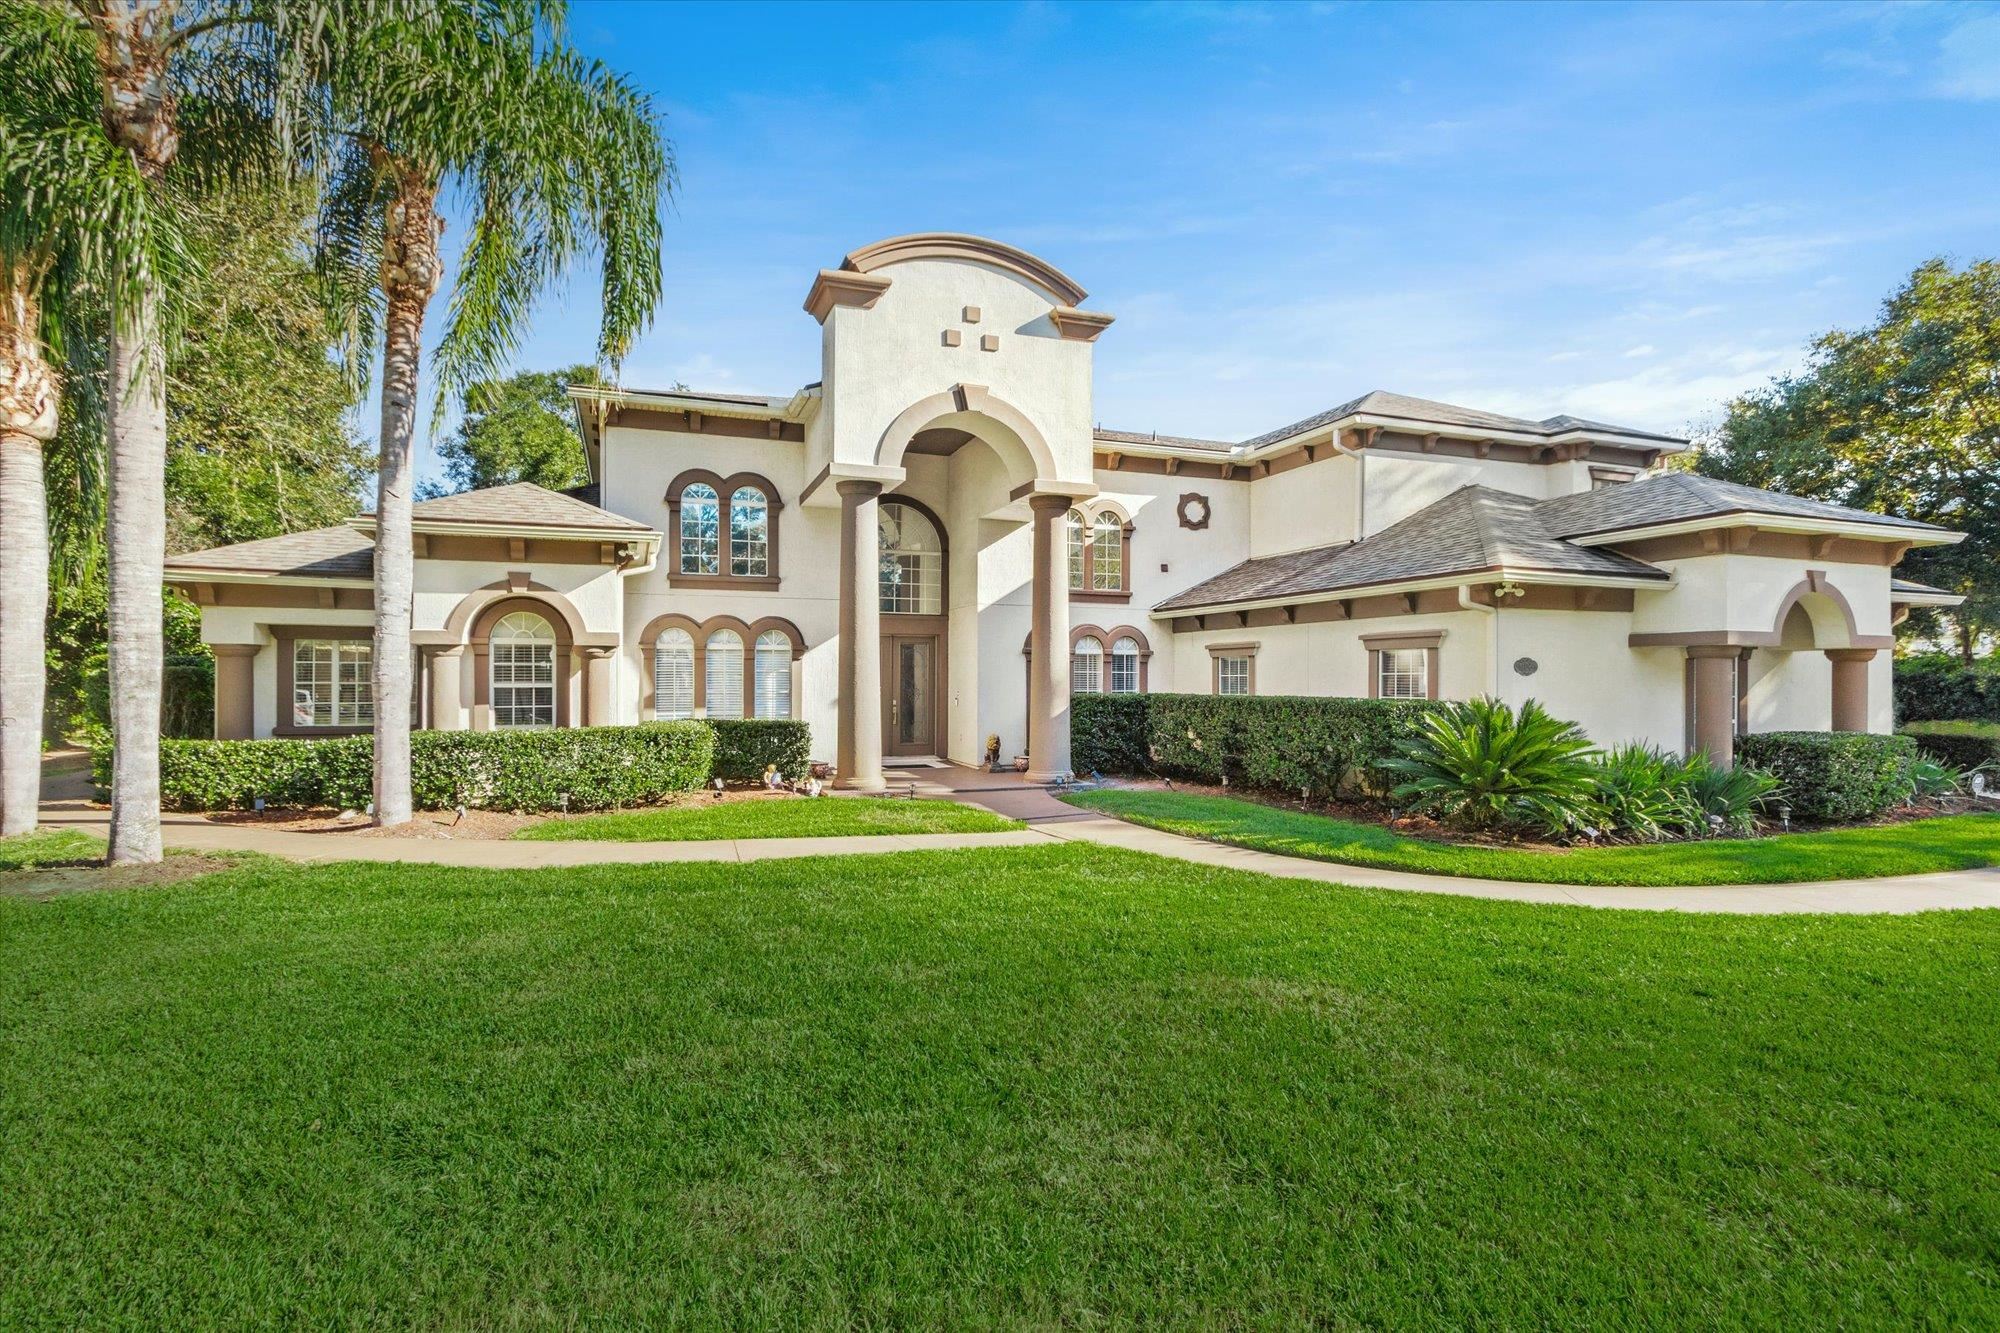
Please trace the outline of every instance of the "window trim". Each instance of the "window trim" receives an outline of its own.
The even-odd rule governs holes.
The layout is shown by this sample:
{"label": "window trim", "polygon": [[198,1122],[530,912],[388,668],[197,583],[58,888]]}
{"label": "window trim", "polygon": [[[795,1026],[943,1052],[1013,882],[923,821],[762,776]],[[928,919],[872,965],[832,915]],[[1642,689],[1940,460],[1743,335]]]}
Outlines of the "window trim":
{"label": "window trim", "polygon": [[1446,631],[1438,630],[1363,635],[1360,640],[1368,655],[1368,698],[1380,698],[1381,656],[1384,651],[1421,649],[1426,652],[1425,671],[1426,700],[1439,699],[1439,674],[1440,646]]}
{"label": "window trim", "polygon": [[[539,621],[550,629],[549,649],[551,653],[550,680],[545,686],[538,682],[509,682],[503,688],[537,691],[542,688],[550,689],[551,718],[545,726],[539,723],[500,725],[489,710],[487,723],[492,731],[556,729],[561,726],[558,694],[564,687],[563,676],[562,649],[554,623],[546,612],[517,609],[507,615],[525,615]],[[502,686],[492,678],[496,665],[493,660],[491,630],[496,629],[509,616],[503,616],[489,630],[485,663],[489,701]],[[534,646],[542,647],[540,640],[534,640]]]}
{"label": "window trim", "polygon": [[[886,623],[902,626],[909,626],[925,622],[938,622],[941,635],[950,610],[951,578],[951,559],[948,530],[937,512],[924,502],[900,493],[888,493],[878,498],[878,529],[876,543],[878,569],[876,583],[879,616],[890,618]],[[939,608],[938,612],[891,611],[879,608],[880,592],[879,569],[880,552],[879,507],[893,504],[914,509],[928,519],[937,535],[939,544]]]}
{"label": "window trim", "polygon": [[[776,590],[781,584],[780,543],[782,500],[776,486],[761,474],[744,471],[725,477],[705,468],[685,469],[671,481],[663,498],[669,515],[661,562],[666,566],[668,587],[765,591]],[[716,574],[687,573],[680,570],[681,520],[682,497],[687,487],[704,483],[716,491],[718,508],[719,570]],[[767,573],[761,577],[730,574],[731,501],[737,490],[745,488],[759,490],[765,498],[767,518]]]}
{"label": "window trim", "polygon": [[[792,644],[792,662],[797,663],[805,654],[807,644],[794,623],[782,617],[764,617],[751,622],[730,615],[718,615],[699,622],[684,614],[670,613],[653,618],[641,631],[638,641],[643,669],[638,673],[641,682],[640,719],[651,722],[655,703],[654,662],[658,639],[667,628],[681,628],[693,638],[693,716],[698,719],[707,718],[707,647],[709,634],[722,629],[734,630],[744,643],[744,717],[755,717],[754,668],[755,642],[766,632],[774,630],[784,633]],[[800,697],[799,682],[795,680],[791,692],[791,720],[799,717]]]}
{"label": "window trim", "polygon": [[[1067,589],[1070,602],[1110,604],[1129,604],[1132,596],[1133,541],[1137,526],[1120,505],[1113,503],[1098,503],[1093,505],[1074,505],[1071,511],[1080,515],[1082,528],[1081,555],[1082,586],[1070,585]],[[1118,520],[1120,540],[1119,587],[1100,590],[1091,586],[1095,580],[1097,543],[1096,533],[1099,519],[1108,514]],[[1065,578],[1067,584],[1068,574],[1066,565]]]}
{"label": "window trim", "polygon": [[372,644],[374,633],[372,626],[310,625],[275,625],[270,627],[277,650],[276,695],[275,724],[271,734],[276,737],[319,737],[372,734],[372,725],[352,726],[300,726],[289,722],[295,685],[295,646],[299,640],[366,640]]}
{"label": "window trim", "polygon": [[[1148,636],[1134,625],[1126,624],[1106,627],[1093,624],[1072,625],[1066,658],[1073,663],[1076,645],[1085,637],[1097,637],[1104,646],[1101,693],[1111,693],[1111,646],[1120,638],[1132,638],[1139,646],[1139,694],[1150,693],[1150,661],[1153,651]],[[1024,659],[1031,669],[1033,657],[1032,633],[1024,640],[1022,652]]]}
{"label": "window trim", "polygon": [[567,618],[558,608],[533,596],[518,596],[495,599],[484,606],[473,622],[467,642],[474,660],[474,692],[471,714],[472,729],[483,731],[497,730],[492,717],[491,632],[506,615],[517,612],[530,612],[548,623],[555,637],[555,712],[554,729],[576,726],[571,706],[572,680],[577,674],[574,636]]}
{"label": "window trim", "polygon": [[1230,697],[1245,697],[1254,696],[1258,694],[1257,657],[1262,645],[1258,642],[1233,642],[1206,644],[1211,660],[1211,694],[1223,698],[1220,686],[1220,669],[1223,658],[1247,658],[1247,695]]}

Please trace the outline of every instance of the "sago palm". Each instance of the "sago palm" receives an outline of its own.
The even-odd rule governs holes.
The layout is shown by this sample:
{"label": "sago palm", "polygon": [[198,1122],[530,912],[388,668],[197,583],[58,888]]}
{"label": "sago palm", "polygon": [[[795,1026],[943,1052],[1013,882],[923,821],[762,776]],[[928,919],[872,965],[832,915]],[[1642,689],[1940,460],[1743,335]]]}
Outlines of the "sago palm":
{"label": "sago palm", "polygon": [[1476,830],[1504,828],[1560,835],[1582,828],[1591,816],[1596,788],[1590,763],[1591,743],[1575,725],[1549,715],[1536,700],[1524,701],[1518,714],[1505,703],[1482,697],[1425,714],[1416,733],[1384,767],[1400,780],[1391,796],[1415,811],[1434,815],[1449,824]]}
{"label": "sago palm", "polygon": [[659,207],[672,182],[671,160],[648,98],[611,71],[574,53],[560,38],[560,7],[526,0],[440,0],[434,4],[382,11],[324,70],[324,115],[333,143],[320,240],[329,286],[364,324],[382,330],[380,454],[374,557],[375,615],[374,669],[375,817],[384,826],[408,821],[412,814],[409,749],[412,660],[412,453],[424,318],[442,277],[443,196],[462,198],[470,227],[436,353],[436,401],[501,369],[518,345],[535,300],[578,260],[595,251],[602,259],[599,361],[614,367],[652,316],[661,286]]}

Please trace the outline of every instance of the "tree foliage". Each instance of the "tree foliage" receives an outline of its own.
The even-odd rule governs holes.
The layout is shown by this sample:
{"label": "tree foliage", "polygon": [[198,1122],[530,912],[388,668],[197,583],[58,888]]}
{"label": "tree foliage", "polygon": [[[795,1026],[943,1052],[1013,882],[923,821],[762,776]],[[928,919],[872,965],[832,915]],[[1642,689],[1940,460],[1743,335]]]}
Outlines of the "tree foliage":
{"label": "tree foliage", "polygon": [[461,418],[455,430],[438,446],[450,486],[425,483],[424,496],[527,481],[553,490],[579,486],[589,481],[587,465],[565,388],[567,384],[600,384],[599,372],[591,365],[579,365],[556,371],[526,371],[501,379],[480,380],[466,387],[461,397]]}
{"label": "tree foliage", "polygon": [[[1815,341],[1808,369],[1733,401],[1717,434],[1703,443],[1698,467],[1709,475],[1943,525],[1968,534],[1963,544],[1913,551],[1901,569],[1905,576],[1966,595],[1966,604],[1950,614],[1967,657],[1981,636],[2000,628],[2000,393],[2000,260],[1983,260],[1957,269],[1941,258],[1922,264],[1884,303],[1877,323],[1856,331],[1833,330]],[[1910,628],[1933,631],[1936,620],[1919,609]]]}

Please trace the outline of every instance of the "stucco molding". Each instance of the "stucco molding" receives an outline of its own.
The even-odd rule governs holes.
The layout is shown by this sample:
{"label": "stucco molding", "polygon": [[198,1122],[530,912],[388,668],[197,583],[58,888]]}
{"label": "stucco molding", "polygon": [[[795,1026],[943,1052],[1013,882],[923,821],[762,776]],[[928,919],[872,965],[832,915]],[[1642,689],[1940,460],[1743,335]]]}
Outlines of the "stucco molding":
{"label": "stucco molding", "polygon": [[819,270],[802,306],[818,322],[823,324],[834,308],[844,306],[871,309],[891,284],[890,278],[849,271]]}
{"label": "stucco molding", "polygon": [[1065,341],[1094,342],[1115,321],[1115,317],[1105,312],[1079,310],[1072,306],[1057,306],[1050,313],[1051,322]]}
{"label": "stucco molding", "polygon": [[1043,259],[997,240],[962,233],[926,232],[891,237],[851,251],[840,266],[843,273],[870,275],[893,264],[923,260],[952,260],[974,263],[1011,273],[1050,295],[1058,306],[1078,307],[1089,295],[1073,279]]}
{"label": "stucco molding", "polygon": [[[906,451],[917,433],[941,417],[968,414],[984,417],[1006,429],[1026,451],[1033,479],[1052,478],[1058,474],[1053,453],[1041,431],[1025,413],[980,384],[960,383],[910,404],[886,427],[878,441],[874,463],[879,468],[901,469]],[[1090,493],[1095,493],[1095,484],[1089,484]],[[996,442],[981,436],[987,444]]]}
{"label": "stucco molding", "polygon": [[[1806,575],[1781,598],[1769,630],[1700,630],[1632,633],[1628,637],[1629,647],[1740,648],[1782,648],[1785,623],[1794,608],[1808,597],[1822,599],[1818,604],[1838,613],[1840,624],[1831,636],[1820,617],[1813,616],[1814,643],[1801,646],[1801,650],[1853,649],[1870,651],[1894,647],[1894,636],[1861,634],[1851,603],[1823,570],[1807,570]],[[1843,637],[1846,642],[1825,642],[1829,637]]]}
{"label": "stucco molding", "polygon": [[617,646],[621,637],[615,632],[591,632],[581,612],[566,595],[536,581],[503,579],[483,586],[462,598],[450,614],[442,631],[413,631],[412,641],[415,646],[438,647],[477,641],[475,620],[495,603],[510,599],[517,599],[535,604],[534,608],[559,618],[570,642],[576,647]]}

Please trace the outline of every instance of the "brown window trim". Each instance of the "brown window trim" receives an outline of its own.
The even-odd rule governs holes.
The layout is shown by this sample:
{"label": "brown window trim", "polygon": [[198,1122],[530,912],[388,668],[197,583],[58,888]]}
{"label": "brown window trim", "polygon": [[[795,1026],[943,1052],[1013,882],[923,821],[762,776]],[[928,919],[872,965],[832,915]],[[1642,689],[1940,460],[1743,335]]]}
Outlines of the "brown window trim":
{"label": "brown window trim", "polygon": [[1261,646],[1260,642],[1238,642],[1206,645],[1211,659],[1211,694],[1221,697],[1220,682],[1220,661],[1225,657],[1244,657],[1248,659],[1247,691],[1250,696],[1258,694],[1257,657]]}
{"label": "brown window trim", "polygon": [[1433,700],[1439,699],[1439,650],[1445,631],[1373,634],[1361,636],[1361,641],[1368,653],[1368,698],[1380,698],[1381,655],[1384,651],[1422,648],[1426,653],[1426,699]]}
{"label": "brown window trim", "polygon": [[[761,474],[745,471],[723,477],[708,469],[696,468],[683,471],[672,480],[663,499],[668,509],[665,568],[669,587],[720,589],[744,591],[775,591],[781,586],[780,541],[782,501],[777,487]],[[697,483],[705,483],[716,491],[720,513],[721,571],[715,574],[687,573],[680,569],[680,529],[682,496],[686,488]],[[727,572],[730,497],[743,486],[757,489],[764,495],[767,507],[767,574],[762,576],[740,576]]]}
{"label": "brown window trim", "polygon": [[371,626],[274,625],[269,627],[277,648],[276,706],[272,736],[283,738],[306,738],[346,736],[372,733],[372,726],[299,726],[286,720],[291,717],[295,684],[295,645],[300,640],[373,640],[374,632]]}
{"label": "brown window trim", "polygon": [[548,623],[556,637],[555,660],[556,673],[554,726],[559,729],[572,726],[570,703],[572,677],[575,673],[574,639],[568,620],[548,603],[531,596],[499,598],[486,605],[473,621],[468,639],[474,662],[473,723],[476,730],[497,730],[492,723],[490,634],[501,619],[513,612],[531,612]]}
{"label": "brown window trim", "polygon": [[[932,525],[939,538],[940,567],[939,571],[940,609],[939,613],[901,612],[879,609],[878,613],[885,621],[898,627],[897,632],[915,634],[934,632],[946,636],[949,631],[951,560],[950,541],[946,526],[935,510],[923,502],[905,494],[893,492],[880,496],[880,505],[892,504],[910,508],[923,515]],[[878,609],[880,598],[879,576],[877,586]]]}
{"label": "brown window trim", "polygon": [[[793,662],[800,660],[807,649],[803,636],[792,622],[782,617],[766,617],[750,622],[723,614],[698,622],[685,615],[670,612],[654,618],[642,630],[638,640],[641,653],[641,689],[640,714],[643,721],[651,721],[655,702],[655,655],[658,639],[667,628],[685,629],[693,640],[693,691],[691,705],[696,718],[706,717],[706,651],[708,636],[720,629],[734,630],[742,639],[745,656],[744,689],[745,718],[755,717],[755,647],[757,638],[773,629],[783,632],[791,641]],[[791,693],[792,720],[800,717],[801,694],[796,681]]]}
{"label": "brown window trim", "polygon": [[[1086,586],[1068,586],[1068,595],[1071,602],[1103,604],[1129,604],[1132,594],[1131,586],[1133,562],[1132,553],[1135,523],[1114,505],[1098,505],[1093,509],[1077,504],[1071,508],[1080,515],[1083,521],[1082,566]],[[1120,587],[1114,590],[1099,590],[1086,585],[1092,577],[1096,539],[1094,534],[1096,516],[1108,512],[1121,520]]]}

